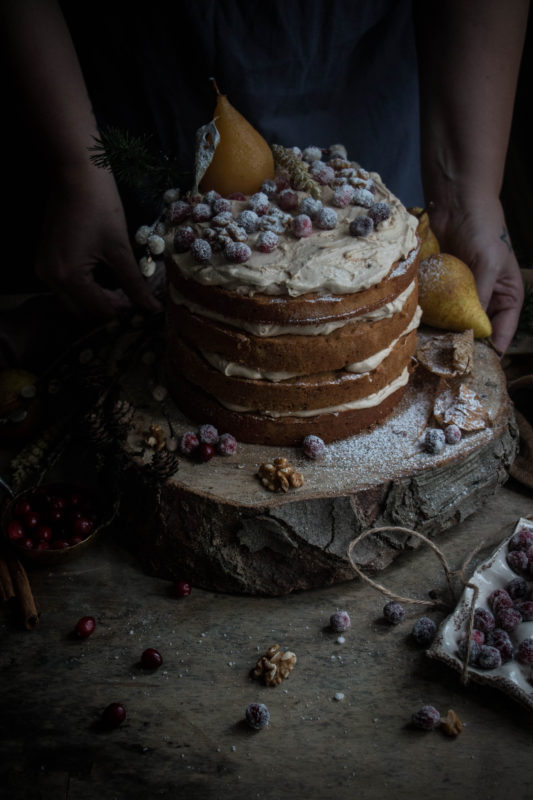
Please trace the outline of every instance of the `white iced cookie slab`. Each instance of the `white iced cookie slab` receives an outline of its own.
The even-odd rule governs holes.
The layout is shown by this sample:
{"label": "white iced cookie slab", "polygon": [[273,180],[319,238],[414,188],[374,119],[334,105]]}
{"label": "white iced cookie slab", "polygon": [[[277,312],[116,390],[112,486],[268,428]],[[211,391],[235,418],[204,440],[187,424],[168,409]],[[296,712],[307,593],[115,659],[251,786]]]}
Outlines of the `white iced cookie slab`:
{"label": "white iced cookie slab", "polygon": [[[468,679],[491,686],[505,692],[528,707],[533,708],[533,669],[531,665],[524,665],[514,658],[493,670],[483,670],[469,664],[467,671]],[[454,611],[441,625],[436,637],[427,653],[429,657],[443,661],[459,672],[463,672],[464,664],[457,651],[459,639],[468,630],[469,618],[474,593],[472,589],[466,587]],[[479,592],[476,602],[476,607],[489,608],[487,598],[496,589],[502,589],[512,580],[519,577],[507,564],[508,544],[513,535],[521,527],[527,527],[533,534],[533,521],[520,517],[511,535],[503,541],[490,558],[481,564],[474,572],[469,582],[477,587]],[[515,648],[525,639],[533,637],[533,622],[522,622],[509,635]],[[533,579],[527,582],[533,590]]]}

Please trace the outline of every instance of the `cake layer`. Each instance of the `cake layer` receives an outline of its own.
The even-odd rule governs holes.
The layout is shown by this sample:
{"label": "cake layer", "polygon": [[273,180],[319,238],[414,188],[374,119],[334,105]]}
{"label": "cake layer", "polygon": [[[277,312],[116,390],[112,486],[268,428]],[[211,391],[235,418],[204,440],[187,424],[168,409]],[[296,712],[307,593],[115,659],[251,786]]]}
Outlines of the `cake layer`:
{"label": "cake layer", "polygon": [[344,369],[346,365],[363,360],[381,351],[404,333],[417,311],[417,292],[413,291],[400,311],[392,316],[368,322],[355,321],[338,328],[328,335],[305,336],[287,335],[260,337],[224,325],[216,321],[193,314],[184,307],[169,303],[167,313],[169,351],[172,356],[173,344],[180,337],[192,342],[197,349],[220,354],[230,360],[248,367],[299,374],[312,374]]}
{"label": "cake layer", "polygon": [[186,381],[175,370],[170,370],[167,376],[167,383],[170,391],[182,411],[191,419],[199,423],[211,423],[221,432],[231,432],[240,442],[281,446],[299,445],[304,437],[309,434],[317,435],[327,443],[348,437],[381,423],[394,409],[401,400],[407,385],[407,381],[375,406],[351,409],[318,415],[309,418],[296,416],[272,418],[251,413],[243,413],[226,408],[202,390]]}
{"label": "cake layer", "polygon": [[417,339],[415,330],[399,339],[387,357],[373,371],[357,374],[342,370],[307,375],[274,383],[267,381],[228,376],[215,369],[194,349],[183,340],[174,343],[169,369],[181,372],[188,381],[200,387],[222,403],[251,408],[256,411],[292,412],[340,405],[364,398],[386,388],[393,380],[401,374],[415,352]]}
{"label": "cake layer", "polygon": [[331,295],[305,294],[298,297],[283,297],[259,294],[247,296],[215,286],[206,286],[184,278],[174,261],[169,258],[165,261],[171,297],[173,288],[178,295],[199,306],[230,319],[241,319],[250,322],[285,325],[289,323],[293,325],[345,320],[374,310],[392,301],[410,285],[417,273],[417,248],[405,259],[392,265],[389,273],[382,282],[359,292],[341,295]]}

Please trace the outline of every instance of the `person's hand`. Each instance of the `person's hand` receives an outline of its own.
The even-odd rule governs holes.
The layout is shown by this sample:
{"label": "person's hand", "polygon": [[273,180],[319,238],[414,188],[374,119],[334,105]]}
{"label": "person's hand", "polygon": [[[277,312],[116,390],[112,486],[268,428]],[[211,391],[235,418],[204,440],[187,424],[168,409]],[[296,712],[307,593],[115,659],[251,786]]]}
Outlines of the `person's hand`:
{"label": "person's hand", "polygon": [[513,251],[500,200],[483,199],[463,200],[461,205],[451,210],[436,205],[430,212],[431,225],[438,239],[442,251],[454,255],[464,261],[473,271],[481,304],[491,320],[493,329],[492,340],[495,349],[502,354],[506,351],[515,333],[524,297],[524,288],[519,266]]}
{"label": "person's hand", "polygon": [[[52,188],[43,223],[41,244],[36,269],[38,277],[53,288],[78,317],[108,319],[134,304],[142,311],[155,312],[162,308],[149,289],[142,276],[130,245],[122,204],[113,176],[106,171],[89,164],[61,169],[58,174],[52,176]],[[106,265],[116,289],[103,288],[95,279],[94,270],[98,265]]]}

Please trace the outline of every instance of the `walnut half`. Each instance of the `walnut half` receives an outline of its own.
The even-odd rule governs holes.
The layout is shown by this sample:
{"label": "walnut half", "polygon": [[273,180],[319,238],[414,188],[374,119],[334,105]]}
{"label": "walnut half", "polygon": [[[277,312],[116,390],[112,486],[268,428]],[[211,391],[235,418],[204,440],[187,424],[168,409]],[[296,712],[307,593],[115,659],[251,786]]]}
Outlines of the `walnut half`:
{"label": "walnut half", "polygon": [[446,717],[441,718],[440,727],[448,736],[456,736],[460,734],[463,729],[463,724],[456,712],[450,709],[447,713]]}
{"label": "walnut half", "polygon": [[305,483],[302,474],[296,471],[286,458],[278,457],[271,463],[262,463],[257,474],[262,483],[269,491],[280,492],[286,492],[292,488],[299,488]]}
{"label": "walnut half", "polygon": [[257,661],[256,665],[251,674],[254,679],[262,679],[267,686],[277,686],[286,678],[295,666],[297,659],[296,655],[291,651],[282,651],[279,644],[274,644],[267,650],[266,654]]}

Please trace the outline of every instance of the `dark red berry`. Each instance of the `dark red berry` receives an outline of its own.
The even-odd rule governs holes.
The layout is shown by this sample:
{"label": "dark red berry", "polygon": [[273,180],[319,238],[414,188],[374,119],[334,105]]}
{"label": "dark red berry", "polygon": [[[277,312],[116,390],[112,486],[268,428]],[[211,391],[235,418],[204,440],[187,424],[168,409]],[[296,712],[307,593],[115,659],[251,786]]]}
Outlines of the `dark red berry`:
{"label": "dark red berry", "polygon": [[80,536],[74,536],[69,539],[69,545],[72,546],[78,545],[84,541],[84,538]]}
{"label": "dark red berry", "polygon": [[197,203],[193,208],[192,212],[191,217],[194,222],[204,222],[210,219],[212,215],[212,209],[210,205],[206,203]]}
{"label": "dark red berry", "polygon": [[212,254],[211,244],[204,239],[197,238],[193,241],[190,247],[190,251],[193,258],[198,264],[205,264],[210,261]]}
{"label": "dark red berry", "polygon": [[102,716],[102,721],[105,726],[109,728],[113,728],[119,726],[126,718],[126,712],[124,707],[119,703],[112,703],[104,709]]}
{"label": "dark red berry", "polygon": [[428,731],[436,728],[440,723],[440,714],[436,708],[430,705],[425,705],[417,711],[412,714],[412,722],[413,726],[419,729]]}
{"label": "dark red berry", "polygon": [[300,214],[307,216],[312,220],[315,219],[319,212],[322,207],[322,202],[319,200],[314,198],[310,197],[304,197],[301,202],[299,208]]}
{"label": "dark red berry", "polygon": [[17,541],[23,538],[25,534],[25,530],[21,522],[17,520],[11,520],[8,525],[7,530],[8,538],[12,541]]}
{"label": "dark red berry", "polygon": [[188,226],[184,226],[177,229],[174,238],[173,246],[176,253],[184,253],[188,251],[197,237],[197,235],[192,227]]}
{"label": "dark red berry", "polygon": [[520,575],[527,571],[529,563],[528,554],[522,550],[514,550],[507,553],[506,560],[508,565],[512,571],[519,575]]}
{"label": "dark red berry", "polygon": [[217,446],[217,452],[221,455],[226,456],[230,456],[234,455],[237,451],[237,446],[238,444],[236,438],[232,434],[226,433],[221,435],[218,441]]}
{"label": "dark red berry", "polygon": [[171,224],[177,224],[190,216],[192,211],[192,206],[188,203],[181,200],[177,200],[169,206],[168,213],[168,219]]}
{"label": "dark red berry", "polygon": [[405,609],[399,602],[395,601],[390,601],[383,607],[383,615],[386,620],[391,624],[395,625],[400,623],[405,616]]}
{"label": "dark red berry", "polygon": [[471,637],[473,641],[480,645],[486,644],[485,643],[485,633],[482,631],[478,629],[474,628],[472,631]]}
{"label": "dark red berry", "polygon": [[266,705],[262,703],[251,703],[246,709],[245,716],[248,725],[255,730],[259,730],[267,726],[270,720],[270,714]]}
{"label": "dark red berry", "polygon": [[334,192],[332,200],[333,205],[339,208],[344,208],[350,204],[354,196],[354,188],[348,184],[344,184],[344,185],[337,188]]}
{"label": "dark red berry", "polygon": [[22,518],[23,517],[32,510],[30,504],[28,500],[22,499],[16,505],[14,510],[14,514],[18,517]]}
{"label": "dark red berry", "polygon": [[193,432],[187,432],[182,436],[180,440],[179,447],[180,452],[184,455],[191,455],[196,449],[199,445],[199,441],[197,435]]}
{"label": "dark red berry", "polygon": [[40,515],[36,512],[31,510],[25,514],[23,520],[24,524],[27,529],[32,529],[36,528],[39,524],[40,520]]}
{"label": "dark red berry", "polygon": [[190,595],[192,590],[191,586],[186,580],[181,580],[176,583],[175,592],[178,597],[186,597]]}
{"label": "dark red berry", "polygon": [[74,534],[84,539],[85,538],[90,535],[93,530],[93,522],[86,517],[80,517],[74,520],[73,527]]}
{"label": "dark red berry", "polygon": [[80,638],[87,638],[94,632],[95,628],[95,619],[91,616],[84,616],[78,620],[75,627],[75,631],[76,635]]}
{"label": "dark red berry", "polygon": [[46,541],[39,541],[35,548],[35,550],[42,551],[51,549],[50,548],[50,543]]}
{"label": "dark red berry", "polygon": [[52,542],[52,549],[56,550],[65,549],[69,547],[70,546],[68,541],[63,539],[57,539]]}
{"label": "dark red berry", "polygon": [[246,199],[245,195],[241,192],[231,192],[227,197],[228,200],[240,201],[244,201]]}
{"label": "dark red berry", "polygon": [[309,435],[305,436],[302,442],[302,448],[304,453],[309,459],[318,460],[324,456],[326,452],[326,446],[323,440],[319,437],[310,433]]}
{"label": "dark red berry", "polygon": [[458,643],[457,651],[459,658],[464,662],[468,657],[468,664],[472,665],[476,664],[481,645],[473,638],[470,639],[470,647],[468,647],[468,639],[464,636]]}
{"label": "dark red berry", "polygon": [[59,507],[52,507],[48,513],[48,519],[52,525],[56,525],[61,522],[65,518],[65,514],[63,509]]}
{"label": "dark red berry", "polygon": [[426,431],[424,442],[424,448],[426,452],[433,454],[438,454],[444,449],[445,443],[445,434],[440,428],[431,428]]}
{"label": "dark red berry", "polygon": [[26,537],[20,540],[19,541],[20,546],[21,545],[23,549],[27,550],[31,550],[35,548],[35,544],[34,540],[30,537]]}
{"label": "dark red berry", "polygon": [[251,248],[246,243],[237,241],[232,241],[227,243],[224,249],[224,255],[227,261],[235,264],[244,263],[250,259],[252,255]]}
{"label": "dark red berry", "polygon": [[517,603],[516,608],[522,616],[523,621],[528,622],[533,620],[533,601],[529,600],[525,600]]}
{"label": "dark red berry", "polygon": [[446,426],[444,430],[445,437],[447,444],[456,444],[462,439],[462,435],[461,429],[455,424],[451,424]]}
{"label": "dark red berry", "polygon": [[201,442],[195,452],[195,454],[200,462],[205,463],[212,459],[215,454],[215,448],[213,445],[203,442]]}
{"label": "dark red berry", "polygon": [[512,607],[513,603],[512,599],[508,593],[505,589],[496,589],[488,596],[487,600],[489,605],[495,613],[498,608],[507,608]]}
{"label": "dark red berry", "polygon": [[260,216],[265,215],[268,211],[270,206],[270,202],[268,196],[262,192],[258,192],[251,196],[248,201],[248,208],[250,209]]}
{"label": "dark red berry", "polygon": [[232,208],[231,200],[225,198],[219,197],[213,201],[212,206],[213,211],[214,215],[222,213],[231,212]]}
{"label": "dark red berry", "polygon": [[148,648],[144,650],[141,656],[141,664],[143,668],[148,669],[155,669],[161,666],[163,662],[162,656],[156,649],[152,648]]}
{"label": "dark red berry", "polygon": [[337,226],[338,220],[337,212],[332,208],[328,207],[324,207],[318,212],[315,223],[318,228],[324,230],[332,230]]}
{"label": "dark red berry", "polygon": [[295,210],[298,206],[299,201],[297,192],[289,188],[286,188],[280,192],[278,196],[277,201],[279,208],[284,211],[289,212]]}
{"label": "dark red berry", "polygon": [[374,197],[371,191],[366,188],[362,187],[358,187],[354,189],[351,204],[369,209],[374,205]]}
{"label": "dark red berry", "polygon": [[240,214],[237,220],[238,225],[244,229],[248,234],[250,234],[256,231],[259,225],[259,216],[255,212],[250,209],[244,209]]}

